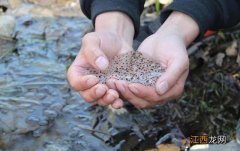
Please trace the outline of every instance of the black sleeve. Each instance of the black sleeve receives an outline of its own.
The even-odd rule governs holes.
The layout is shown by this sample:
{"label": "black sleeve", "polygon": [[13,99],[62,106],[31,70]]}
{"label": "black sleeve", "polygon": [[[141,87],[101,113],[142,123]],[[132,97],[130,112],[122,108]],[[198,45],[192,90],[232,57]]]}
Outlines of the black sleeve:
{"label": "black sleeve", "polygon": [[200,33],[198,39],[201,39],[206,31],[207,30],[215,30],[228,28],[233,26],[237,24],[240,20],[240,0],[174,0],[172,4],[170,4],[167,8],[162,11],[161,16],[161,20],[162,24],[165,21],[172,11],[178,11],[186,14],[190,16],[196,21],[199,26],[200,30]]}
{"label": "black sleeve", "polygon": [[93,21],[93,25],[95,22],[95,20],[96,16],[102,13],[110,11],[120,11],[128,15],[132,20],[134,25],[135,31],[135,36],[137,35],[139,31],[140,21],[140,16],[143,10],[145,0],[82,0],[80,1],[81,5],[81,8],[83,12],[87,17]]}

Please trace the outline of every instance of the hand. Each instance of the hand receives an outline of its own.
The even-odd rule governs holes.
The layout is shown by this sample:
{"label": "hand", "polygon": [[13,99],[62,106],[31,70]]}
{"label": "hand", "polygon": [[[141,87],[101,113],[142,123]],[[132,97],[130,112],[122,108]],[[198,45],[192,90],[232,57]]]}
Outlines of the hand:
{"label": "hand", "polygon": [[140,84],[135,83],[135,84],[128,83],[125,81],[121,81],[115,80],[116,86],[126,100],[127,100],[139,108],[144,108],[153,106],[160,103],[165,103],[166,101],[174,99],[180,96],[183,92],[184,84],[188,74],[188,68],[189,64],[188,55],[184,44],[181,39],[175,36],[163,37],[157,34],[154,34],[143,41],[138,50],[143,54],[151,58],[161,64],[166,68],[166,72],[159,78],[156,84],[156,87],[150,87],[144,86]]}
{"label": "hand", "polygon": [[[82,44],[81,49],[79,53],[70,67],[68,71],[68,79],[71,86],[77,91],[78,91],[85,101],[90,102],[97,102],[98,104],[103,106],[111,104],[115,108],[121,107],[123,103],[119,96],[118,92],[113,89],[109,89],[105,84],[101,84],[96,76],[92,75],[84,75],[85,70],[90,67],[101,70],[105,70],[108,66],[110,60],[115,56],[133,50],[131,48],[134,32],[133,26],[129,18],[124,14],[117,12],[112,12],[110,13],[106,13],[99,15],[96,19],[96,32],[90,33],[84,36],[82,40]],[[123,26],[130,26],[127,29]],[[110,16],[114,19],[109,19]]]}
{"label": "hand", "polygon": [[[137,83],[132,84],[125,81],[120,81],[116,80],[114,81],[117,88],[121,95],[134,105],[139,108],[144,108],[153,106],[157,104],[161,104],[178,97],[182,94],[184,87],[185,82],[189,71],[189,61],[187,52],[186,47],[191,41],[193,41],[198,34],[199,30],[197,24],[189,17],[181,13],[176,12],[172,14],[159,30],[159,31],[149,37],[143,41],[138,50],[139,51],[148,56],[162,65],[166,67],[166,71],[158,80],[155,87],[147,87]],[[176,21],[180,21],[180,25],[177,24]],[[178,18],[180,14],[181,20],[178,19]],[[187,26],[191,26],[188,29]]]}

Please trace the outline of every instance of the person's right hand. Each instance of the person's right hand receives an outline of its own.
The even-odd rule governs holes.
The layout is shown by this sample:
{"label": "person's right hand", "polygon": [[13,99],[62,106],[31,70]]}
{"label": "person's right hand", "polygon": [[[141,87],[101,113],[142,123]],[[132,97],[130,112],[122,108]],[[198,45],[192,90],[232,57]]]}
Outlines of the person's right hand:
{"label": "person's right hand", "polygon": [[81,48],[79,53],[70,67],[68,71],[68,78],[69,82],[73,89],[79,92],[83,99],[88,102],[93,102],[97,101],[98,104],[103,106],[111,104],[115,108],[121,107],[123,103],[119,96],[118,92],[114,89],[110,89],[104,84],[99,83],[99,79],[93,75],[84,75],[85,70],[90,67],[101,70],[105,70],[108,65],[110,60],[115,56],[119,54],[125,53],[132,50],[129,44],[120,36],[115,33],[107,32],[94,32],[86,34],[83,38]]}

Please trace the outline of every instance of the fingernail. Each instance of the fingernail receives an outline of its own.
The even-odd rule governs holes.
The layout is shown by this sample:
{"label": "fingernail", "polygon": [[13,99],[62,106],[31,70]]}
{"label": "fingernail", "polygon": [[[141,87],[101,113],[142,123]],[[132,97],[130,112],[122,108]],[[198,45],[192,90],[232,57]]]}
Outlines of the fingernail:
{"label": "fingernail", "polygon": [[100,97],[105,93],[105,89],[102,87],[97,87],[96,90],[96,96],[99,97]]}
{"label": "fingernail", "polygon": [[107,95],[107,100],[112,101],[115,99],[117,98],[110,94]]}
{"label": "fingernail", "polygon": [[97,58],[95,62],[97,66],[98,66],[100,70],[105,70],[106,69],[108,65],[108,61],[105,57],[101,56]]}
{"label": "fingernail", "polygon": [[115,100],[113,104],[111,104],[112,107],[116,109],[119,109],[123,107],[123,103],[122,100],[118,99],[116,100]]}
{"label": "fingernail", "polygon": [[129,86],[130,91],[131,91],[136,94],[139,94],[139,90],[134,86]]}
{"label": "fingernail", "polygon": [[157,90],[160,95],[162,95],[168,91],[168,83],[165,81],[161,82],[157,87]]}

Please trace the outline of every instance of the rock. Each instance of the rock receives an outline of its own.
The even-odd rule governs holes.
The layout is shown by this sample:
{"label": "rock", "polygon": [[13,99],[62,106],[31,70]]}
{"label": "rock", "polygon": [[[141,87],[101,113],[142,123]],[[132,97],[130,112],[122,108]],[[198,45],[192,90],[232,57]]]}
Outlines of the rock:
{"label": "rock", "polygon": [[0,16],[0,37],[3,37],[12,38],[13,36],[14,31],[16,22],[15,23],[15,18],[12,16],[6,15],[2,15],[4,16]]}
{"label": "rock", "polygon": [[50,9],[41,7],[35,7],[37,6],[33,7],[30,11],[30,13],[34,14],[32,15],[47,17],[54,17],[54,14]]}
{"label": "rock", "polygon": [[1,39],[1,36],[0,39],[0,58],[1,58],[9,54],[10,53],[16,48],[15,43],[14,41],[10,40]]}
{"label": "rock", "polygon": [[9,3],[12,8],[16,8],[20,6],[22,4],[22,0],[9,0]]}

